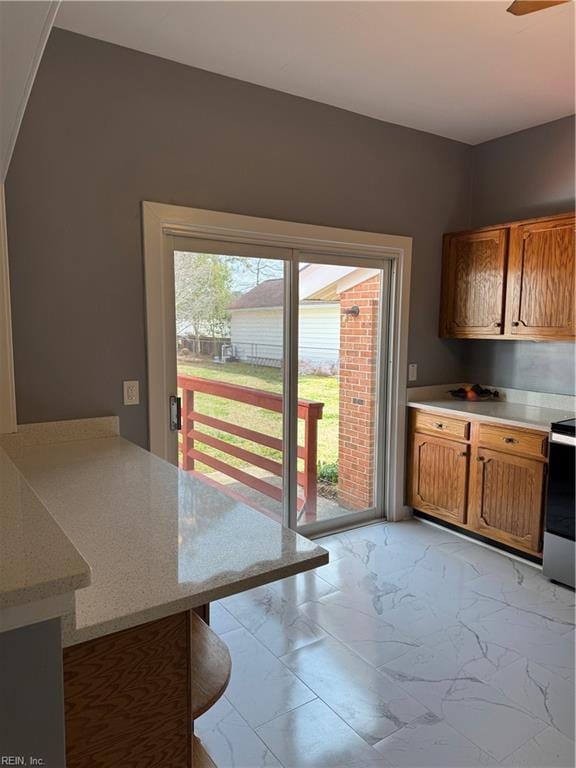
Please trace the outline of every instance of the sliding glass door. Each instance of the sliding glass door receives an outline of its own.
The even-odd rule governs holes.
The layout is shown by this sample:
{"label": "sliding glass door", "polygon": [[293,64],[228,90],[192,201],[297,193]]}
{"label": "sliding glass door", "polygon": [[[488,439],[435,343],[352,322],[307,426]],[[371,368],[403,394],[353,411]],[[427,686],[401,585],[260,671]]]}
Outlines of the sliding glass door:
{"label": "sliding glass door", "polygon": [[182,469],[219,488],[226,495],[294,528],[328,530],[335,524],[383,515],[383,466],[378,448],[384,445],[385,417],[386,348],[389,284],[388,263],[339,255],[304,254],[292,249],[187,238],[173,238],[173,287],[179,416],[174,426],[178,436],[178,463]]}

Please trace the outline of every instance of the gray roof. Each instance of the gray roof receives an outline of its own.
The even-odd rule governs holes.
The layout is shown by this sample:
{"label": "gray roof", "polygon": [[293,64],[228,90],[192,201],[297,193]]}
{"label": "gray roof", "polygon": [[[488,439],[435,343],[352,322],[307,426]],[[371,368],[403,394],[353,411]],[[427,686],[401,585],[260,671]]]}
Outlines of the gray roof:
{"label": "gray roof", "polygon": [[282,278],[277,279],[271,279],[264,281],[249,291],[238,296],[229,306],[230,310],[254,308],[279,307],[283,306],[284,290],[284,282]]}

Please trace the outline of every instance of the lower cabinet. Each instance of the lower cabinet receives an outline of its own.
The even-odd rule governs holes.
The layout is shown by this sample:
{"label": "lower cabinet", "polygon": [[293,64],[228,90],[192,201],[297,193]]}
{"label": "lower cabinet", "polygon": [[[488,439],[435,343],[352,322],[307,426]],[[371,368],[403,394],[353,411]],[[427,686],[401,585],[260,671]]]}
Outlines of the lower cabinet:
{"label": "lower cabinet", "polygon": [[411,409],[408,465],[407,503],[415,509],[519,550],[537,555],[541,553],[544,487],[546,469],[547,437],[544,432],[508,427],[491,423],[440,418],[437,413],[433,419],[428,412]]}
{"label": "lower cabinet", "polygon": [[469,447],[463,443],[414,432],[412,440],[412,455],[409,476],[409,505],[451,522],[465,523],[469,457]]}
{"label": "lower cabinet", "polygon": [[540,546],[545,463],[538,460],[486,449],[480,448],[472,467],[469,512],[469,523],[471,528],[481,534],[497,540],[510,546],[536,552],[540,551]]}

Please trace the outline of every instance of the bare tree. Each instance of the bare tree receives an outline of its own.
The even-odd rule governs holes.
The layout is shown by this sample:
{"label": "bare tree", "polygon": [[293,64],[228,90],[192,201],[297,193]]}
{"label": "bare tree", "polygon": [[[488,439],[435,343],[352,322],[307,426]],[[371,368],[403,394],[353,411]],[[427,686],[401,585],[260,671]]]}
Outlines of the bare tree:
{"label": "bare tree", "polygon": [[266,280],[283,278],[283,261],[256,257],[234,257],[233,268],[235,279],[235,287],[238,292],[243,293],[255,287]]}
{"label": "bare tree", "polygon": [[176,331],[179,335],[189,330],[194,334],[198,351],[201,334],[210,335],[213,339],[227,335],[229,331],[229,313],[228,309],[231,299],[231,272],[229,262],[226,257],[210,254],[175,252],[174,260],[175,278]]}

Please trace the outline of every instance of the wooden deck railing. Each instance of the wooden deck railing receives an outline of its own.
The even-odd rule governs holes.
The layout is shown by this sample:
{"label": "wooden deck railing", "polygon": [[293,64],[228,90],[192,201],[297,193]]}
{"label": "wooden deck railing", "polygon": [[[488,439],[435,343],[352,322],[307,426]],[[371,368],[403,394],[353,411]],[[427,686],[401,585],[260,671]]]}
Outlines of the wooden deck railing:
{"label": "wooden deck railing", "polygon": [[[195,471],[195,462],[199,462],[277,501],[282,502],[282,488],[196,448],[196,443],[200,443],[261,469],[277,477],[282,477],[282,463],[199,430],[197,424],[204,425],[220,431],[281,452],[284,448],[282,439],[208,415],[197,410],[195,402],[195,394],[200,393],[214,396],[279,413],[283,411],[283,395],[239,385],[186,375],[178,375],[178,386],[182,391],[182,468],[188,471]],[[298,418],[304,422],[304,445],[298,447],[298,458],[303,460],[303,470],[298,472],[298,485],[303,489],[303,496],[298,499],[299,520],[309,522],[316,519],[317,499],[317,423],[323,416],[323,402],[298,400]]]}

